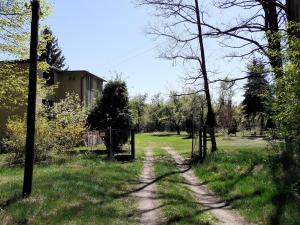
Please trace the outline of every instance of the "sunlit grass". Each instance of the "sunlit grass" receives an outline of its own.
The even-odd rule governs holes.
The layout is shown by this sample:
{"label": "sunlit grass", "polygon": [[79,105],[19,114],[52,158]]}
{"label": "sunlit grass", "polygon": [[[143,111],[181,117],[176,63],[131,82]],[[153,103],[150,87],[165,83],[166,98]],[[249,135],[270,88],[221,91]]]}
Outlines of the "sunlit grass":
{"label": "sunlit grass", "polygon": [[[0,154],[0,224],[122,224],[136,224],[138,219],[135,215],[137,204],[136,199],[128,193],[136,188],[141,170],[145,147],[152,147],[158,160],[154,167],[157,176],[176,170],[174,163],[162,151],[163,145],[172,147],[187,159],[191,154],[191,140],[184,134],[180,136],[168,133],[158,134],[140,134],[136,136],[136,151],[137,159],[133,162],[107,161],[104,156],[92,155],[69,156],[71,155],[60,156],[47,164],[36,165],[34,170],[33,191],[32,196],[24,201],[19,198],[22,188],[23,170],[21,166],[9,167],[6,162],[7,154]],[[267,142],[261,139],[234,137],[226,138],[220,135],[216,138],[219,150],[216,154],[209,154],[204,164],[198,164],[193,166],[196,175],[216,193],[231,204],[234,208],[238,209],[245,218],[258,224],[270,225],[270,216],[279,205],[272,202],[277,192],[277,187],[272,178],[272,174],[269,168],[269,152],[266,148]],[[179,224],[193,224],[211,222],[206,215],[201,213],[201,207],[193,202],[190,193],[182,183],[182,178],[176,174],[158,181],[159,195],[165,205],[162,209],[167,218]],[[282,224],[287,225],[299,225],[300,211],[299,204],[290,199],[281,212],[283,217]],[[8,199],[12,199],[7,208],[6,205]]]}
{"label": "sunlit grass", "polygon": [[178,170],[175,163],[167,153],[163,149],[156,148],[154,154],[155,152],[155,173],[156,177],[164,177],[158,180],[157,184],[158,190],[158,198],[160,199],[162,207],[161,208],[164,216],[167,221],[167,224],[197,224],[206,225],[213,224],[217,221],[213,216],[206,212],[204,212],[202,207],[197,203],[188,187],[183,183],[185,183]]}
{"label": "sunlit grass", "polygon": [[[141,157],[143,153],[138,153],[138,159],[134,162],[122,162],[105,160],[103,156],[89,155],[72,157],[68,156],[65,160],[54,162],[47,165],[36,165],[34,170],[33,191],[30,198],[23,200],[19,198],[22,188],[23,169],[19,167],[12,168],[4,166],[0,167],[0,209],[0,218],[1,224],[23,224],[27,223],[32,224],[137,224],[137,219],[134,215],[136,208],[136,201],[130,192],[136,188],[142,166]],[[5,206],[8,199],[13,199],[7,207]]]}
{"label": "sunlit grass", "polygon": [[[209,154],[204,164],[199,164],[193,165],[193,169],[198,177],[203,182],[218,195],[231,204],[234,208],[238,209],[245,218],[258,224],[270,225],[270,218],[279,205],[273,202],[274,198],[278,192],[277,185],[272,179],[273,175],[270,169],[269,158],[273,151],[268,150],[268,143],[263,139],[235,137],[226,137],[219,135],[217,136],[218,152],[213,154]],[[192,140],[187,138],[184,134],[180,136],[172,133],[160,135],[146,134],[141,135],[140,138],[157,143],[161,143],[161,145],[173,147],[177,152],[186,158],[191,157],[191,152]],[[282,225],[299,225],[300,211],[299,203],[295,201],[289,200],[287,204],[283,206],[282,221]]]}

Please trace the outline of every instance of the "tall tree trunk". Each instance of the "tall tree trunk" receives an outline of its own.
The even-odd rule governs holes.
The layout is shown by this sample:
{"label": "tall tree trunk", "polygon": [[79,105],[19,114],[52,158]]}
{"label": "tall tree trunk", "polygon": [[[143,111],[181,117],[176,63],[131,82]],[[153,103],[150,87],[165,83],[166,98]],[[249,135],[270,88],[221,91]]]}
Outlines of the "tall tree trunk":
{"label": "tall tree trunk", "polygon": [[269,0],[262,3],[263,8],[265,12],[265,21],[266,33],[268,44],[268,57],[271,65],[274,71],[275,77],[277,79],[283,76],[283,65],[281,51],[281,39],[279,33],[278,16],[276,4],[276,0]]}
{"label": "tall tree trunk", "polygon": [[200,48],[201,56],[201,67],[204,83],[204,88],[206,97],[208,113],[207,114],[207,120],[206,122],[209,129],[208,133],[210,134],[211,138],[211,147],[212,152],[216,151],[217,147],[215,135],[215,115],[212,106],[209,88],[208,77],[206,67],[205,54],[203,41],[201,24],[198,0],[195,0],[196,14],[197,18],[198,36]]}

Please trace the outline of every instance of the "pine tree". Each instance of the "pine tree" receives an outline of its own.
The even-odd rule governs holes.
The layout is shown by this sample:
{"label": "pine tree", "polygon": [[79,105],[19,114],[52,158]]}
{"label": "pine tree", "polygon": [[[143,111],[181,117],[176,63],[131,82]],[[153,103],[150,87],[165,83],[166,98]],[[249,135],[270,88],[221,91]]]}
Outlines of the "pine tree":
{"label": "pine tree", "polygon": [[242,109],[247,118],[253,118],[259,115],[261,124],[261,133],[264,126],[264,117],[271,112],[269,112],[269,101],[270,87],[268,82],[266,78],[267,74],[264,64],[255,59],[254,59],[250,65],[248,65],[248,72],[249,76],[247,84],[244,87],[245,90],[244,99],[242,103],[243,107]]}
{"label": "pine tree", "polygon": [[103,91],[102,98],[98,101],[97,106],[93,109],[88,117],[88,123],[91,129],[104,130],[110,127],[113,129],[113,144],[113,151],[117,151],[122,144],[126,143],[129,137],[129,133],[128,131],[131,125],[131,116],[129,110],[129,101],[126,83],[118,78],[114,79],[116,80],[112,80],[107,83]]}
{"label": "pine tree", "polygon": [[47,29],[46,27],[42,33],[42,35],[49,39],[48,40],[46,45],[46,49],[43,52],[40,57],[40,60],[45,61],[51,66],[53,66],[59,69],[65,69],[66,65],[65,62],[65,58],[63,54],[62,55],[62,51],[58,45],[58,40],[55,36],[54,38],[52,31],[48,28]]}

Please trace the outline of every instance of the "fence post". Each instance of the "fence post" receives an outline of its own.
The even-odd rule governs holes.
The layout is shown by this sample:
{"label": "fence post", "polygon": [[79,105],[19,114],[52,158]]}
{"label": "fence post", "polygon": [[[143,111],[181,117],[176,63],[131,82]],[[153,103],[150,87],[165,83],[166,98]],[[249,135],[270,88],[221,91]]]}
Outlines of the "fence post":
{"label": "fence post", "polygon": [[203,129],[200,127],[199,132],[199,158],[200,162],[203,162],[203,149],[202,140],[203,142],[202,133]]}
{"label": "fence post", "polygon": [[108,127],[106,131],[106,135],[107,143],[108,141],[106,148],[107,146],[107,150],[108,158],[111,159],[112,159],[112,155],[113,157],[112,153],[113,149],[112,148],[112,131],[111,127]]}
{"label": "fence post", "polygon": [[135,131],[133,128],[131,131],[131,159],[134,160],[135,158]]}
{"label": "fence post", "polygon": [[207,133],[206,126],[203,126],[203,161],[206,157],[207,153]]}

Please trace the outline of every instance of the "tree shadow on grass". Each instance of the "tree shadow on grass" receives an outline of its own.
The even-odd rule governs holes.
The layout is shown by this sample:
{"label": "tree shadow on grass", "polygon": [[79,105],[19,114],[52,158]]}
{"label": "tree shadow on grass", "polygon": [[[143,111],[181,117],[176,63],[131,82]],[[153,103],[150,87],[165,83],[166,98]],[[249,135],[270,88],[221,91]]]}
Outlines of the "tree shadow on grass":
{"label": "tree shadow on grass", "polygon": [[180,136],[180,135],[169,133],[152,133],[151,136],[158,137],[176,137]]}
{"label": "tree shadow on grass", "polygon": [[15,194],[10,198],[7,200],[3,202],[0,202],[0,208],[1,210],[5,210],[11,205],[22,199],[22,195],[19,193],[20,194]]}
{"label": "tree shadow on grass", "polygon": [[[124,168],[117,165],[116,175],[109,175],[109,171],[105,171],[113,168],[103,168],[102,171],[91,176],[94,171],[67,170],[63,170],[59,174],[55,173],[38,175],[35,179],[33,199],[39,196],[46,196],[45,202],[37,203],[26,203],[18,201],[20,199],[10,200],[7,205],[16,205],[15,208],[20,207],[26,208],[30,204],[36,204],[37,211],[47,207],[47,212],[42,211],[38,217],[46,223],[64,223],[79,220],[79,223],[91,219],[91,221],[105,221],[106,224],[112,224],[117,223],[116,218],[120,221],[129,221],[134,224],[135,218],[140,212],[135,212],[133,207],[128,206],[128,204],[121,203],[123,199],[157,182],[176,174],[184,173],[191,169],[191,166],[181,171],[176,170],[165,173],[150,182],[144,183],[133,177],[130,170],[125,171],[123,176],[118,175],[118,170],[122,171]],[[187,214],[181,217],[176,216],[168,220],[166,224],[172,224],[182,220],[193,221],[193,217],[212,209],[207,208],[194,213]],[[171,195],[166,197],[175,204],[186,201],[192,201],[176,196]],[[28,218],[21,218],[18,222],[27,221],[32,217],[31,213],[24,213]],[[128,189],[123,191],[122,185],[130,182]],[[230,200],[230,203],[241,198],[246,196],[241,196]],[[159,205],[162,208],[172,203]],[[177,199],[177,203],[171,200]],[[134,186],[133,190],[129,186]]]}

